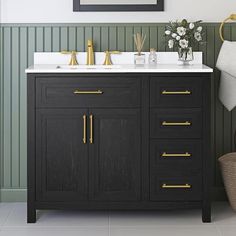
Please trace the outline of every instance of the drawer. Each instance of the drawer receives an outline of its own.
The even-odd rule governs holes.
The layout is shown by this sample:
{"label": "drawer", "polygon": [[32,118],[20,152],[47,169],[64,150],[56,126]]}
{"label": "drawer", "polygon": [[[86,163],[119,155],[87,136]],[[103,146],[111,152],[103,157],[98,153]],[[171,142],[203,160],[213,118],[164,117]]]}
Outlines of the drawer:
{"label": "drawer", "polygon": [[195,108],[197,109],[151,109],[150,117],[151,121],[150,132],[151,138],[201,138],[202,134],[202,114],[201,109]]}
{"label": "drawer", "polygon": [[201,78],[195,77],[189,77],[185,78],[181,77],[167,77],[159,78],[151,77],[150,88],[151,94],[150,101],[151,107],[201,107],[202,103],[202,82]]}
{"label": "drawer", "polygon": [[151,172],[150,187],[150,200],[153,201],[197,201],[202,199],[202,178],[201,173],[196,173],[196,171],[181,172],[171,171],[161,172],[155,171],[155,173]]}
{"label": "drawer", "polygon": [[197,140],[180,140],[172,139],[170,140],[151,140],[150,153],[150,163],[152,168],[167,168],[173,167],[182,169],[191,168],[201,168],[202,162],[202,145],[201,141]]}
{"label": "drawer", "polygon": [[37,107],[139,107],[141,99],[141,82],[140,78],[130,76],[128,77],[114,76],[109,77],[105,76],[87,76],[73,77],[44,77],[36,78],[36,103]]}

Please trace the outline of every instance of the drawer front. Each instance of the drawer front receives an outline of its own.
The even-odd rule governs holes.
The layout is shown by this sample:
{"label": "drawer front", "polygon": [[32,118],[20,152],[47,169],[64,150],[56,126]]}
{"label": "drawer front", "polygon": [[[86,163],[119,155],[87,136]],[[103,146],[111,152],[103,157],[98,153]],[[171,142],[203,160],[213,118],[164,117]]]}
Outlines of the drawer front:
{"label": "drawer front", "polygon": [[195,77],[191,78],[166,77],[162,78],[151,78],[150,87],[151,95],[150,102],[152,107],[201,107],[202,101],[202,82],[201,78]]}
{"label": "drawer front", "polygon": [[128,77],[106,77],[96,76],[84,77],[79,77],[58,78],[54,77],[44,78],[41,77],[36,79],[36,103],[37,107],[139,107],[141,99],[141,82],[140,78]]}
{"label": "drawer front", "polygon": [[173,167],[180,168],[184,170],[187,168],[201,168],[202,162],[202,146],[201,141],[195,140],[151,140],[150,155],[150,161],[152,168],[157,168],[161,167],[167,169],[173,166]]}
{"label": "drawer front", "polygon": [[151,138],[201,138],[202,134],[202,114],[200,109],[151,109],[151,116],[150,114],[151,123],[150,130]]}
{"label": "drawer front", "polygon": [[196,171],[187,171],[189,172],[184,171],[180,172],[174,171],[169,170],[165,172],[162,169],[159,173],[158,169],[151,172],[150,199],[152,201],[197,201],[202,199],[202,182],[201,173],[197,173]]}

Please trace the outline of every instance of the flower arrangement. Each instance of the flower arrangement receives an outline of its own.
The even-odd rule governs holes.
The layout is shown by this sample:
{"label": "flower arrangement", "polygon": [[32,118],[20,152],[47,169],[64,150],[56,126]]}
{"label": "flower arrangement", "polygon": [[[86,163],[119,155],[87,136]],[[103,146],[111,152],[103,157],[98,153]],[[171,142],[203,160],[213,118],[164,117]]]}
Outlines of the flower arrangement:
{"label": "flower arrangement", "polygon": [[175,48],[175,49],[179,49],[179,57],[183,56],[184,53],[186,57],[190,50],[191,50],[192,53],[192,47],[197,43],[201,42],[203,38],[203,29],[201,25],[201,21],[192,22],[188,22],[186,19],[184,19],[181,21],[170,22],[170,24],[166,26],[165,34],[167,38],[168,42],[168,46],[170,49]]}

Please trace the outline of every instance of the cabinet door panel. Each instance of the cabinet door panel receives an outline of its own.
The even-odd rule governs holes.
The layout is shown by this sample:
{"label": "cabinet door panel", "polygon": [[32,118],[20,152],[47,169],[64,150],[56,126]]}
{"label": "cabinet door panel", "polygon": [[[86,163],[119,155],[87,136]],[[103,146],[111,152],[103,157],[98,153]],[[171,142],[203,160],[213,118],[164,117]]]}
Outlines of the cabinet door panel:
{"label": "cabinet door panel", "polygon": [[140,130],[140,111],[137,109],[111,109],[107,110],[103,109],[94,109],[89,112],[93,115],[94,137],[93,144],[90,145],[89,156],[91,165],[90,166],[91,181],[90,190],[91,194],[90,198],[93,200],[116,201],[140,200],[140,183],[141,179],[140,172],[141,151]]}
{"label": "cabinet door panel", "polygon": [[36,133],[36,138],[37,142],[36,149],[36,190],[36,199],[44,201],[57,201],[82,200],[87,198],[88,186],[87,180],[88,158],[88,146],[83,143],[83,127],[84,129],[83,115],[86,114],[86,110],[69,110],[57,109],[45,110],[37,110]]}

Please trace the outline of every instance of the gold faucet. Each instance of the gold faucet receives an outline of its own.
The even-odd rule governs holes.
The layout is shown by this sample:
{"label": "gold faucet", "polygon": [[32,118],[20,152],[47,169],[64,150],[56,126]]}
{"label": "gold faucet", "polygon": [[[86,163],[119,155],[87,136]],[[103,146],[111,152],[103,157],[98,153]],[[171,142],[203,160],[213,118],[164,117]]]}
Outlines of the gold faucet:
{"label": "gold faucet", "polygon": [[79,64],[77,60],[77,52],[75,51],[64,51],[66,50],[60,52],[63,54],[71,54],[71,58],[69,64],[70,65],[74,66],[72,65],[78,65]]}
{"label": "gold faucet", "polygon": [[92,40],[88,40],[87,45],[87,65],[92,65],[96,64],[94,62],[94,55],[93,44]]}
{"label": "gold faucet", "polygon": [[111,60],[111,54],[119,54],[122,52],[118,51],[107,51],[109,50],[105,51],[105,60],[103,65],[112,65],[113,64]]}

